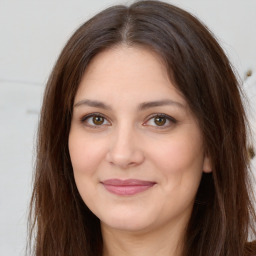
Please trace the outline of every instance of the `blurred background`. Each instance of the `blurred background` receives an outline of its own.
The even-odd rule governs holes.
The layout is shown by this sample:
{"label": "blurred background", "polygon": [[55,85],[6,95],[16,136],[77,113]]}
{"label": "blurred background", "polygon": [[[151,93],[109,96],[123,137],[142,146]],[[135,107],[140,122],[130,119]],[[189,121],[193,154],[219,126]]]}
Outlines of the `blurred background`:
{"label": "blurred background", "polygon": [[[29,200],[31,195],[33,167],[35,155],[35,150],[36,131],[44,87],[50,72],[63,46],[79,25],[99,11],[114,4],[128,4],[133,1],[100,0],[96,1],[86,0],[0,0],[0,255],[7,256],[24,255],[26,243],[26,229]],[[256,35],[255,31],[256,25],[256,0],[173,0],[168,2],[174,4],[189,11],[201,19],[214,33],[230,58],[241,81],[245,81],[243,86],[252,105],[248,109],[251,123],[255,132],[256,123],[253,114],[256,108]],[[255,173],[256,166],[254,157],[253,164]]]}

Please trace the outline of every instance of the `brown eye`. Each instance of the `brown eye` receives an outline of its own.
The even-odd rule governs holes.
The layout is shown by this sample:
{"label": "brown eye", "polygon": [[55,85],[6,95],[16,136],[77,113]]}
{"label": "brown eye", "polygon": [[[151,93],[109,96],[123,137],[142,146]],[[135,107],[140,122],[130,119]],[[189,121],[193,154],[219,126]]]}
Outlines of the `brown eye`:
{"label": "brown eye", "polygon": [[161,126],[165,125],[167,120],[166,119],[165,117],[158,116],[154,118],[154,121],[157,126]]}
{"label": "brown eye", "polygon": [[102,125],[104,122],[104,118],[100,116],[94,116],[92,122],[94,123],[92,124],[98,125]]}
{"label": "brown eye", "polygon": [[100,114],[94,113],[87,115],[81,118],[81,121],[85,126],[93,128],[99,128],[111,125],[111,124],[105,117]]}
{"label": "brown eye", "polygon": [[156,114],[152,114],[144,124],[143,122],[143,126],[148,126],[160,129],[166,129],[170,128],[177,123],[177,120],[171,116],[167,115],[163,113],[160,113]]}

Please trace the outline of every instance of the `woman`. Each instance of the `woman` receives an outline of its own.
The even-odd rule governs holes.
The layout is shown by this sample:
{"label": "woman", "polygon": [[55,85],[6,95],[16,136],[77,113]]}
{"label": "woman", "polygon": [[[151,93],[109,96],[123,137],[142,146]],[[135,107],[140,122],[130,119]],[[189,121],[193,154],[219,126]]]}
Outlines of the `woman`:
{"label": "woman", "polygon": [[253,207],[249,170],[248,146],[245,115],[240,96],[238,83],[227,58],[211,33],[195,17],[176,7],[159,1],[139,1],[129,7],[115,6],[100,13],[81,26],[73,35],[63,50],[53,70],[46,87],[39,128],[35,183],[31,205],[32,229],[35,233],[35,255],[113,255],[153,255],[238,256],[255,254],[255,248],[246,242],[255,238],[255,211]]}

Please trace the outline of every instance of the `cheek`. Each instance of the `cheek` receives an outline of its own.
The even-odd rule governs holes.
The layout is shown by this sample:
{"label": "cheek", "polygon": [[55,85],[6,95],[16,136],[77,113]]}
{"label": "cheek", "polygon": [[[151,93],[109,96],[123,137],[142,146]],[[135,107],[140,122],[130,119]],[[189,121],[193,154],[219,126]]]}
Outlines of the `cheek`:
{"label": "cheek", "polygon": [[178,136],[162,141],[161,143],[157,142],[156,145],[151,145],[150,147],[155,160],[160,164],[161,164],[169,169],[174,169],[177,171],[181,171],[184,169],[195,166],[202,167],[203,157],[203,150],[202,143],[199,137],[195,138],[186,136]]}
{"label": "cheek", "polygon": [[165,188],[171,191],[183,189],[185,190],[196,191],[200,181],[202,173],[203,165],[203,149],[201,140],[200,135],[196,134],[183,133],[178,136],[172,137],[161,142],[161,144],[155,145],[151,144],[151,158],[154,163],[155,167],[161,172],[164,178]]}
{"label": "cheek", "polygon": [[103,141],[96,140],[92,138],[94,137],[85,137],[83,133],[76,132],[72,132],[72,129],[69,136],[69,151],[72,164],[74,173],[75,176],[80,175],[93,175],[97,167],[97,166],[104,157],[105,153],[105,148],[102,142]]}
{"label": "cheek", "polygon": [[69,151],[72,165],[73,169],[74,177],[77,188],[85,204],[90,208],[90,206],[94,205],[94,201],[98,187],[97,186],[99,179],[97,171],[104,155],[104,149],[103,144],[98,142],[94,139],[85,137],[83,132],[79,132],[79,130],[71,131],[69,137]]}

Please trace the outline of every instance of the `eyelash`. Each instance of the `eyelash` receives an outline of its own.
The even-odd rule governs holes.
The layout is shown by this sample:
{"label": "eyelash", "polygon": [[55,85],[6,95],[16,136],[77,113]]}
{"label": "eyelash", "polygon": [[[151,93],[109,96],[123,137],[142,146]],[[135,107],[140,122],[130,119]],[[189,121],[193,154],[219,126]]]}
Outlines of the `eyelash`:
{"label": "eyelash", "polygon": [[[162,113],[156,113],[158,114],[153,114],[146,118],[148,119],[141,125],[146,126],[156,127],[159,129],[163,129],[170,128],[168,127],[172,124],[176,124],[177,122],[178,121],[174,118],[166,114]],[[92,113],[84,116],[80,119],[81,123],[85,124],[87,127],[92,128],[100,128],[103,126],[109,126],[112,124],[104,124],[95,125],[97,124],[92,125],[88,123],[88,121],[90,118],[97,117],[103,118],[104,120],[103,122],[107,121],[109,123],[111,122],[102,114],[100,113]],[[146,124],[151,120],[156,118],[165,118],[166,120],[164,124],[164,125],[148,125]],[[165,126],[166,122],[172,123],[170,124]],[[154,120],[153,121],[154,123]]]}
{"label": "eyelash", "polygon": [[104,119],[104,121],[106,120],[110,123],[106,117],[100,113],[93,113],[86,115],[82,117],[80,121],[82,122],[80,123],[87,124],[85,125],[91,128],[100,128],[102,126],[106,126],[104,125],[92,125],[88,123],[88,119],[91,118],[95,117],[99,117]]}
{"label": "eyelash", "polygon": [[[166,120],[166,121],[163,126],[159,125],[148,125],[148,126],[158,127],[156,128],[160,129],[164,129],[169,128],[171,124],[176,124],[177,122],[178,121],[174,118],[166,114],[162,113],[156,113],[158,114],[153,114],[148,117],[146,122],[145,122],[144,121],[143,126],[147,126],[147,125],[146,123],[148,123],[150,120],[158,118],[165,118]],[[170,122],[169,123],[169,125],[166,125],[166,122]],[[154,123],[154,120],[153,121]]]}

